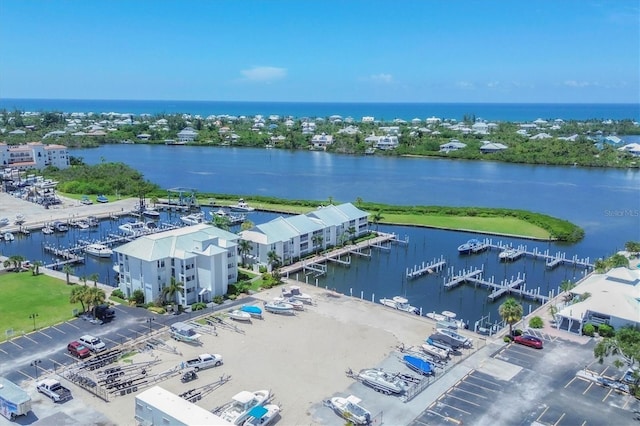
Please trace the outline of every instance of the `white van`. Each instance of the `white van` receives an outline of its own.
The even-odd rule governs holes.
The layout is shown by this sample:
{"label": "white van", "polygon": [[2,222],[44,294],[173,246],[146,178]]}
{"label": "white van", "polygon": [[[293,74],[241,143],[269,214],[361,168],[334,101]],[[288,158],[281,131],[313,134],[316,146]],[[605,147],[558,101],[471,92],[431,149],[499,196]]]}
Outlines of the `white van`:
{"label": "white van", "polygon": [[102,342],[100,338],[94,336],[88,335],[83,335],[77,340],[82,344],[89,349],[94,352],[101,352],[106,350],[106,346],[104,342]]}

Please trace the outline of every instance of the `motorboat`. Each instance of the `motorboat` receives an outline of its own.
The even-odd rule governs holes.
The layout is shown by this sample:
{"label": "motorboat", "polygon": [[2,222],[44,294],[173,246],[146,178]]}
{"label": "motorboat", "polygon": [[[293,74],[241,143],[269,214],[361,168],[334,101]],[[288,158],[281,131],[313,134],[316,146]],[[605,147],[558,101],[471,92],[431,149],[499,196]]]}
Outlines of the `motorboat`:
{"label": "motorboat", "polygon": [[222,218],[228,221],[230,225],[234,225],[242,223],[246,220],[246,215],[242,214],[237,215],[231,214],[225,210],[221,209],[217,209],[219,210],[209,212],[211,216],[215,219],[216,218]]}
{"label": "motorboat", "polygon": [[3,237],[4,241],[9,242],[14,241],[15,237],[14,237],[13,233],[9,232],[5,232],[3,235]]}
{"label": "motorboat", "polygon": [[423,358],[411,355],[403,355],[403,361],[407,367],[420,374],[426,376],[433,375],[434,373],[433,365],[429,362]]}
{"label": "motorboat", "polygon": [[264,405],[268,400],[270,396],[270,390],[259,390],[254,392],[246,391],[242,391],[233,396],[232,401],[220,412],[219,417],[232,424],[238,425],[242,424],[249,416],[249,412],[255,407]]}
{"label": "motorboat", "polygon": [[456,318],[457,314],[451,311],[444,310],[441,314],[446,318],[445,322],[453,323],[455,324],[457,328],[466,329],[468,328],[468,326],[463,320],[459,319]]}
{"label": "motorboat", "polygon": [[444,315],[436,313],[437,312],[428,312],[430,313],[426,313],[425,316],[436,321],[446,321],[446,317]]}
{"label": "motorboat", "polygon": [[447,338],[445,339],[455,343],[459,346],[470,347],[472,343],[471,339],[468,338],[450,329],[440,328],[436,328],[436,333]]}
{"label": "motorboat", "polygon": [[500,252],[498,256],[498,257],[500,261],[506,261],[515,259],[519,254],[520,253],[517,249],[513,248],[507,248]]}
{"label": "motorboat", "polygon": [[99,226],[99,220],[94,216],[88,216],[86,219],[87,224],[91,227],[95,227]]}
{"label": "motorboat", "polygon": [[151,219],[159,219],[160,217],[160,212],[159,212],[153,208],[147,208],[143,210],[142,215]]}
{"label": "motorboat", "polygon": [[262,310],[260,307],[253,305],[245,305],[241,306],[240,311],[248,313],[252,318],[255,318],[262,319]]}
{"label": "motorboat", "polygon": [[120,225],[118,228],[122,231],[127,234],[138,234],[142,232],[147,230],[147,228],[144,222],[138,221],[133,221],[135,222],[130,222]]}
{"label": "motorboat", "polygon": [[276,297],[278,298],[274,298],[274,302],[291,304],[294,310],[301,311],[305,310],[304,309],[304,303],[291,297]]}
{"label": "motorboat", "polygon": [[158,226],[156,222],[152,220],[153,221],[149,221],[145,222],[145,226],[147,230],[152,231],[154,231],[158,229]]}
{"label": "motorboat", "polygon": [[269,302],[265,302],[264,307],[266,311],[277,314],[294,314],[294,308],[292,304],[281,301],[276,300]]}
{"label": "motorboat", "polygon": [[349,422],[356,425],[367,425],[371,423],[371,413],[366,409],[360,405],[361,399],[353,395],[346,397],[332,397],[329,401],[331,408],[339,415]]}
{"label": "motorboat", "polygon": [[101,194],[96,197],[96,201],[99,203],[107,203],[109,201],[107,197],[102,194]]}
{"label": "motorboat", "polygon": [[52,225],[54,231],[57,232],[67,232],[68,230],[69,229],[67,224],[63,222],[59,221],[55,221]]}
{"label": "motorboat", "polygon": [[401,394],[409,387],[408,383],[397,375],[390,373],[378,368],[372,368],[370,369],[363,369],[358,374],[358,378],[365,384],[380,392],[387,394]]}
{"label": "motorboat", "polygon": [[237,321],[250,321],[252,317],[250,313],[237,309],[229,312],[228,313],[229,318],[230,318]]}
{"label": "motorboat", "polygon": [[43,235],[44,234],[49,235],[54,233],[54,232],[53,228],[49,225],[47,225],[42,228]]}
{"label": "motorboat", "polygon": [[8,218],[5,217],[0,219],[0,227],[9,225],[10,222]]}
{"label": "motorboat", "polygon": [[84,205],[91,205],[94,203],[87,197],[89,196],[83,195],[80,201],[81,204]]}
{"label": "motorboat", "polygon": [[85,220],[79,220],[75,222],[74,225],[80,229],[83,230],[89,229],[90,227],[87,221]]}
{"label": "motorboat", "polygon": [[458,246],[458,250],[459,254],[467,254],[478,253],[487,249],[489,245],[477,239],[470,239],[465,243]]}
{"label": "motorboat", "polygon": [[199,338],[200,340],[201,335],[196,332],[194,327],[188,324],[181,322],[174,322],[170,327],[170,334],[173,339],[180,341],[191,343],[200,343]]}
{"label": "motorboat", "polygon": [[265,404],[267,405],[253,407],[249,412],[246,420],[244,421],[243,426],[266,426],[272,423],[279,415],[281,409],[279,405],[273,404]]}
{"label": "motorboat", "polygon": [[446,360],[449,356],[450,351],[445,349],[440,348],[429,343],[425,343],[421,345],[421,349],[427,354],[441,361]]}
{"label": "motorboat", "polygon": [[231,211],[238,212],[251,212],[255,210],[256,209],[250,206],[249,206],[243,198],[240,198],[236,204],[234,205],[230,205],[229,207]]}
{"label": "motorboat", "polygon": [[89,244],[84,250],[87,254],[98,257],[103,258],[109,258],[113,254],[113,250],[107,246],[99,243],[95,243],[93,244]]}
{"label": "motorboat", "polygon": [[379,299],[380,303],[386,306],[402,311],[415,314],[419,314],[419,309],[409,304],[408,300],[406,298],[399,296],[395,296],[391,299],[385,298]]}
{"label": "motorboat", "polygon": [[313,304],[313,300],[312,296],[301,292],[299,286],[291,286],[289,291],[290,293],[290,298],[297,301],[310,305]]}
{"label": "motorboat", "polygon": [[195,225],[204,222],[204,215],[201,211],[200,213],[194,213],[186,215],[180,217],[180,219],[184,224],[189,225]]}

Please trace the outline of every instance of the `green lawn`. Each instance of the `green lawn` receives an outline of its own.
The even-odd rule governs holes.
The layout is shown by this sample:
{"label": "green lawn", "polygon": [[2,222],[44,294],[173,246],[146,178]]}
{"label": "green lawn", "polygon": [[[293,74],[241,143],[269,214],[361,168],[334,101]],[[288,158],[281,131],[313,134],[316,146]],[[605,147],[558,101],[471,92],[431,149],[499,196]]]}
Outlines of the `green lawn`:
{"label": "green lawn", "polygon": [[405,215],[384,213],[382,223],[388,223],[424,226],[447,229],[466,230],[484,232],[495,234],[499,234],[530,237],[544,239],[550,239],[549,232],[537,226],[516,218],[510,217],[487,217],[453,216],[417,215]]}
{"label": "green lawn", "polygon": [[16,273],[12,272],[0,273],[0,342],[7,339],[6,330],[14,329],[14,334],[19,334],[23,332],[31,332],[34,327],[34,322],[30,315],[37,314],[35,322],[38,329],[53,325],[72,318],[74,309],[82,310],[80,304],[69,304],[69,296],[72,288],[63,281],[44,275],[33,276],[31,272]]}

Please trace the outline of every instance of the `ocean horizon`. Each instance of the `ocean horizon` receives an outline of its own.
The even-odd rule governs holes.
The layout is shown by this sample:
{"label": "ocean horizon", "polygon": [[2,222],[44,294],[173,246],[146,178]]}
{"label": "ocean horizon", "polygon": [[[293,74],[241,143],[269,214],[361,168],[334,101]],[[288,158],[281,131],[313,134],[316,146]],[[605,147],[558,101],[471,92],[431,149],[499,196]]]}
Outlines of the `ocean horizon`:
{"label": "ocean horizon", "polygon": [[213,115],[252,116],[258,115],[303,118],[323,118],[338,115],[344,118],[350,117],[357,121],[368,115],[379,121],[391,121],[397,119],[408,121],[416,118],[422,120],[431,117],[460,120],[466,117],[495,121],[525,122],[538,119],[553,120],[557,119],[566,120],[631,120],[640,121],[640,104],[628,103],[416,103],[402,102],[392,103],[370,102],[264,102],[242,101],[191,101],[159,100],[100,100],[78,99],[34,99],[0,98],[0,110],[31,112],[59,111],[65,113],[115,113],[136,115],[181,114],[199,115],[205,117]]}

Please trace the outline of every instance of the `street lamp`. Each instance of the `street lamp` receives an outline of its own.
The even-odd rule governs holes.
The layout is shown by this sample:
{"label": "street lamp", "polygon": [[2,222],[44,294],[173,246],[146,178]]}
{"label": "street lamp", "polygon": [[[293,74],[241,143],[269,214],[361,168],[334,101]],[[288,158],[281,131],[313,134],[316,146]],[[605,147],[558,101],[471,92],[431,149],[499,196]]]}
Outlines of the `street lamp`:
{"label": "street lamp", "polygon": [[149,334],[151,334],[152,330],[152,325],[151,325],[154,320],[155,322],[155,318],[151,317],[152,318],[147,318],[146,321],[148,323],[149,327]]}
{"label": "street lamp", "polygon": [[35,360],[30,363],[31,367],[32,365],[35,369],[35,379],[38,380],[38,365],[43,361],[39,360]]}
{"label": "street lamp", "polygon": [[37,313],[33,313],[29,315],[30,320],[31,319],[33,319],[33,329],[35,332],[36,328],[36,319],[38,316],[38,314]]}

